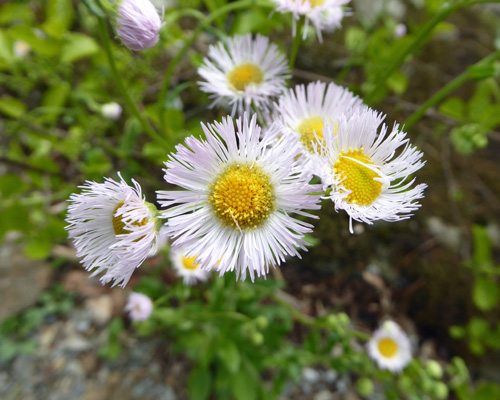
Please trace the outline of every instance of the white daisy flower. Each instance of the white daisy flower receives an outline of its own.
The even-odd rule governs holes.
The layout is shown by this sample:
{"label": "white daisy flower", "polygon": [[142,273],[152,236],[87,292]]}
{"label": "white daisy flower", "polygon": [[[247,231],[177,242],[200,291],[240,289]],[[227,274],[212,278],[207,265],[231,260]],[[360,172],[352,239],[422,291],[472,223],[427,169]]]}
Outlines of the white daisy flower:
{"label": "white daisy flower", "polygon": [[242,36],[235,36],[228,39],[226,48],[221,41],[216,45],[211,45],[203,64],[197,71],[207,82],[198,82],[202,91],[210,93],[213,100],[211,107],[229,105],[232,109],[232,116],[245,112],[250,112],[252,104],[257,111],[268,111],[272,98],[280,95],[286,88],[286,80],[288,76],[288,62],[275,44],[270,44],[267,37],[257,35],[255,39],[249,34]]}
{"label": "white daisy flower", "polygon": [[336,123],[327,121],[323,130],[324,141],[313,145],[319,154],[314,160],[314,170],[322,180],[325,190],[332,188],[326,198],[330,198],[335,204],[335,208],[344,210],[350,215],[350,230],[352,234],[352,219],[370,224],[376,220],[397,221],[409,218],[412,212],[420,207],[417,200],[423,197],[423,191],[428,186],[422,183],[412,188],[415,178],[407,183],[408,176],[421,168],[424,164],[421,160],[423,154],[410,144],[405,132],[400,131],[397,123],[389,133],[387,126],[381,123],[386,116],[366,108],[349,116],[340,116]]}
{"label": "white daisy flower", "polygon": [[305,19],[305,23],[303,39],[305,39],[307,32],[307,28],[310,21],[313,26],[316,30],[319,41],[322,42],[322,31],[331,32],[341,26],[341,21],[346,13],[343,7],[351,0],[272,0],[277,6],[277,10],[282,13],[286,13],[291,12],[293,16],[293,36],[297,35],[296,28],[296,21],[303,15]]}
{"label": "white daisy flower", "polygon": [[147,320],[150,316],[154,308],[152,300],[147,296],[143,294],[139,293],[132,292],[129,296],[125,307],[125,311],[127,311],[131,320],[143,321]]}
{"label": "white daisy flower", "polygon": [[204,282],[208,279],[209,273],[207,269],[202,268],[201,264],[196,261],[196,256],[186,256],[186,252],[182,249],[172,249],[171,254],[171,258],[173,266],[176,271],[177,275],[182,278],[185,285],[192,285],[198,282]]}
{"label": "white daisy flower", "polygon": [[228,271],[236,270],[236,276],[244,280],[248,271],[253,282],[255,276],[265,276],[271,266],[279,265],[287,255],[300,257],[298,248],[306,250],[303,235],[312,231],[312,225],[295,218],[291,214],[316,218],[303,210],[319,209],[319,195],[310,194],[320,189],[320,185],[308,185],[311,175],[300,168],[300,144],[295,136],[278,136],[280,129],[279,124],[274,123],[260,140],[261,129],[256,123],[256,115],[249,121],[246,113],[243,118],[236,119],[236,131],[232,118],[228,117],[219,122],[202,127],[206,136],[206,141],[188,137],[183,145],[178,145],[176,154],[170,156],[165,168],[165,180],[184,189],[177,191],[158,191],[159,203],[168,208],[161,216],[167,219],[167,233],[174,238],[173,247],[184,248],[188,257],[196,256],[196,261],[205,266],[213,265],[214,260],[218,260],[217,269],[221,275]]}
{"label": "white daisy flower", "polygon": [[135,269],[139,267],[148,256],[155,254],[159,242],[163,241],[160,231],[161,222],[157,217],[156,207],[143,198],[139,184],[133,180],[134,187],[129,186],[120,175],[120,183],[106,177],[105,183],[87,182],[81,187],[84,191],[80,194],[72,194],[69,200],[72,204],[68,208],[68,216],[66,220],[69,224],[66,228],[74,242],[78,257],[82,257],[82,264],[88,270],[95,270],[91,276],[105,272],[101,279],[102,284],[115,280],[114,285],[125,287]]}
{"label": "white daisy flower", "polygon": [[340,115],[348,113],[350,114],[360,108],[367,108],[363,103],[361,99],[348,90],[333,83],[327,84],[319,81],[308,84],[307,87],[303,85],[297,85],[294,89],[290,89],[279,98],[278,102],[275,106],[277,117],[281,119],[285,129],[285,133],[296,135],[301,141],[306,156],[314,153],[313,142],[323,141],[323,136],[322,131],[324,127],[324,120],[335,121]]}
{"label": "white daisy flower", "polygon": [[376,362],[381,369],[386,369],[394,372],[398,372],[404,369],[412,359],[412,354],[410,341],[404,332],[397,324],[392,321],[386,321],[380,328],[375,331],[372,337],[367,344],[368,355]]}

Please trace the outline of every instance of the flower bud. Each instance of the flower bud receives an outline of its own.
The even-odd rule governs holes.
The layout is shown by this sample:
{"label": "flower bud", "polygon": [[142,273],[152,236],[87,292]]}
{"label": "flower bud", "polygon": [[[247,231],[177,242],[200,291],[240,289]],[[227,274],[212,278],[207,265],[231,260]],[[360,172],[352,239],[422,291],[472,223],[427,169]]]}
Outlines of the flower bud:
{"label": "flower bud", "polygon": [[122,108],[118,103],[112,102],[111,103],[107,103],[102,106],[101,111],[102,114],[104,118],[115,121],[118,120],[122,112]]}
{"label": "flower bud", "polygon": [[148,0],[122,0],[118,6],[118,14],[116,20],[117,26],[116,30],[124,45],[131,50],[139,51],[153,47],[159,41],[159,31],[163,25],[159,15],[153,4]]}
{"label": "flower bud", "polygon": [[430,360],[426,363],[425,368],[429,376],[432,378],[439,380],[443,377],[443,372],[442,368],[438,362],[434,360]]}

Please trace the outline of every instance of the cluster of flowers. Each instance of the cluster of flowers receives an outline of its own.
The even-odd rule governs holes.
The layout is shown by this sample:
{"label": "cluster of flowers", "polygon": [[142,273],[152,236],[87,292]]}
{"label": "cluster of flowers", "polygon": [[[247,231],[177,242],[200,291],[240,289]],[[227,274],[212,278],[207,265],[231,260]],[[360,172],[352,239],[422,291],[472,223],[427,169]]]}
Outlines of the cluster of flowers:
{"label": "cluster of flowers", "polygon": [[[198,71],[203,80],[199,84],[201,90],[210,94],[212,105],[229,109],[232,115],[212,124],[201,124],[206,138],[188,137],[165,162],[165,181],[181,190],[157,191],[157,199],[162,209],[146,201],[139,184],[132,179],[132,187],[119,174],[119,182],[107,177],[103,183],[86,181],[80,194],[71,194],[66,227],[85,268],[101,275],[102,284],[110,282],[125,287],[135,269],[170,240],[172,263],[186,284],[207,280],[209,270],[215,269],[221,274],[234,270],[238,279],[265,277],[270,268],[281,264],[288,255],[300,257],[299,249],[306,250],[305,235],[312,232],[313,226],[304,218],[318,218],[309,211],[319,209],[321,199],[330,199],[337,210],[345,210],[349,216],[351,233],[353,220],[370,224],[377,220],[396,221],[409,218],[419,206],[426,184],[415,185],[410,175],[422,167],[422,153],[412,146],[396,123],[391,130],[383,123],[385,116],[364,105],[362,100],[341,86],[319,82],[287,89],[288,63],[277,47],[267,37],[246,35],[229,38],[226,42],[210,46],[207,57]],[[163,22],[149,0],[122,0],[118,5],[117,33],[127,47],[133,50],[144,50],[157,43]],[[368,344],[368,353],[381,367],[396,371],[401,369],[412,359],[409,340],[399,326],[389,321],[376,331]],[[350,0],[274,0],[279,11],[293,13],[294,22],[302,16],[315,27],[320,41],[322,32],[337,28],[345,12],[343,6]],[[133,292],[126,307],[132,319],[145,320],[153,310],[151,299]],[[122,109],[111,103],[103,114],[112,120],[118,118]]]}

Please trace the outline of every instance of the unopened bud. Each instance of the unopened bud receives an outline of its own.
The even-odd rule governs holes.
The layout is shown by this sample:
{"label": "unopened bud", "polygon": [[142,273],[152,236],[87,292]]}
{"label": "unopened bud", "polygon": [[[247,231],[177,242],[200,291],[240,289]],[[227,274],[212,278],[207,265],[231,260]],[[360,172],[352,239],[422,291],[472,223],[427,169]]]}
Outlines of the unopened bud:
{"label": "unopened bud", "polygon": [[122,112],[122,108],[118,103],[112,102],[111,103],[107,103],[102,106],[101,111],[102,114],[104,118],[112,120],[118,120]]}
{"label": "unopened bud", "polygon": [[159,31],[163,25],[159,15],[153,4],[148,0],[122,0],[118,6],[118,14],[116,20],[117,26],[116,30],[124,45],[131,50],[140,51],[153,47],[159,41]]}
{"label": "unopened bud", "polygon": [[443,377],[443,372],[442,368],[438,362],[433,360],[430,360],[426,363],[425,368],[429,376],[434,379],[439,380]]}

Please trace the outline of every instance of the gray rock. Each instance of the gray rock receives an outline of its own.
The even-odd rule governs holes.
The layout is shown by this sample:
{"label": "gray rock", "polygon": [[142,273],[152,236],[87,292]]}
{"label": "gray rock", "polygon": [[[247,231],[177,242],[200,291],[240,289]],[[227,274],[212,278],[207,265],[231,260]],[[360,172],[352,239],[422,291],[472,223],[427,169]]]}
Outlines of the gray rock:
{"label": "gray rock", "polygon": [[314,369],[312,368],[307,367],[302,370],[302,379],[306,382],[313,384],[319,381],[320,377],[320,373]]}

